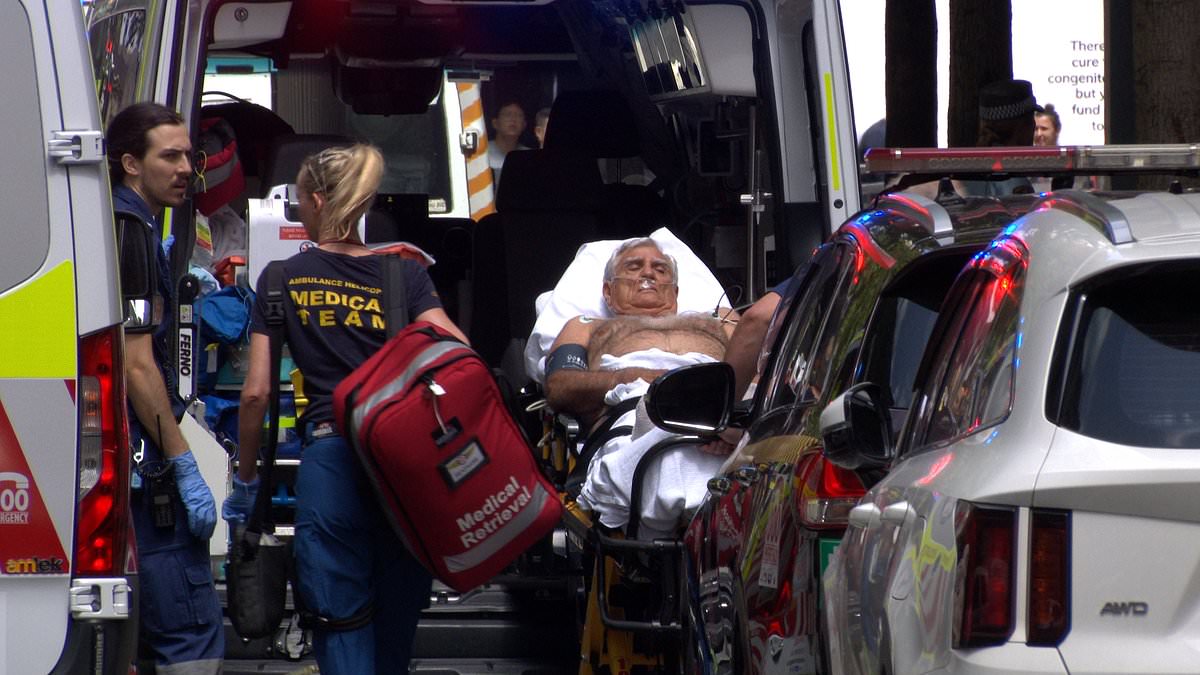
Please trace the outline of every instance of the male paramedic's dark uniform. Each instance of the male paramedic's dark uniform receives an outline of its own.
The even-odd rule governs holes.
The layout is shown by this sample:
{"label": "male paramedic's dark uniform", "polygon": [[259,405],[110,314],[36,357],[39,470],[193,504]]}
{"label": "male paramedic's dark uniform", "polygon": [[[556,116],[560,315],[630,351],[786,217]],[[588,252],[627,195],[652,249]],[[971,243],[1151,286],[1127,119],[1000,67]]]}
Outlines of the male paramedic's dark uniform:
{"label": "male paramedic's dark uniform", "polygon": [[[173,503],[173,524],[166,527],[156,526],[148,486],[148,477],[167,467],[164,456],[143,429],[130,403],[129,410],[130,430],[134,453],[143,452],[141,462],[135,465],[131,503],[136,538],[140,591],[138,595],[141,647],[152,652],[159,673],[216,672],[206,666],[218,667],[224,655],[224,635],[221,610],[211,571],[208,541],[193,536],[189,530],[187,513],[176,491]],[[158,292],[163,302],[163,316],[160,325],[141,328],[126,328],[127,333],[154,332],[153,345],[155,360],[162,372],[176,418],[183,413],[183,405],[176,393],[174,372],[168,367],[174,296],[168,259],[162,246],[156,246]],[[161,241],[161,227],[142,198],[128,186],[118,185],[113,192],[114,210],[136,216],[153,229],[157,241]]]}
{"label": "male paramedic's dark uniform", "polygon": [[[406,672],[420,610],[428,606],[432,577],[407,551],[390,526],[356,454],[333,425],[332,391],[341,380],[376,352],[386,342],[380,256],[347,256],[313,247],[283,262],[285,332],[290,354],[303,375],[308,405],[299,421],[306,432],[296,484],[297,504],[294,541],[299,593],[307,609],[322,618],[344,624],[336,629],[316,629],[313,645],[322,675]],[[409,318],[441,306],[430,277],[418,263],[404,259],[403,272]],[[270,335],[266,322],[266,274],[259,279],[250,332]]]}

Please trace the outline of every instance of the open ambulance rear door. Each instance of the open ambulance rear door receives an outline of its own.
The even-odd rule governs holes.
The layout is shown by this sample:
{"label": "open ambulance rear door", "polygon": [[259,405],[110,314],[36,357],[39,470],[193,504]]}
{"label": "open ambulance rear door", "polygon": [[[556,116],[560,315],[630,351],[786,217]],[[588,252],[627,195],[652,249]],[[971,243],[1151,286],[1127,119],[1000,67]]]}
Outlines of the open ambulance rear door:
{"label": "open ambulance rear door", "polygon": [[132,542],[127,497],[129,466],[116,241],[96,102],[78,3],[35,0],[8,0],[0,4],[0,108],[0,122],[5,130],[5,176],[0,185],[3,225],[0,229],[0,673],[126,672],[135,648],[136,630]]}

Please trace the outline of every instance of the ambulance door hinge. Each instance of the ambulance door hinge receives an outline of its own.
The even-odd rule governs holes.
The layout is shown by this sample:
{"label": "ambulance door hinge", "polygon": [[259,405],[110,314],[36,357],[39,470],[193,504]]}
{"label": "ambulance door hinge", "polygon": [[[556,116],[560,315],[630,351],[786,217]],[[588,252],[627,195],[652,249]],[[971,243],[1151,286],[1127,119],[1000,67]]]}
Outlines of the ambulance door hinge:
{"label": "ambulance door hinge", "polygon": [[48,142],[48,152],[49,156],[56,159],[59,164],[73,165],[82,164],[97,164],[105,160],[105,148],[103,134],[100,130],[80,130],[76,131],[54,131]]}
{"label": "ambulance door hinge", "polygon": [[89,578],[85,579],[73,579],[70,590],[69,603],[71,614],[76,619],[96,619],[123,620],[129,618],[133,596],[131,587],[126,578]]}

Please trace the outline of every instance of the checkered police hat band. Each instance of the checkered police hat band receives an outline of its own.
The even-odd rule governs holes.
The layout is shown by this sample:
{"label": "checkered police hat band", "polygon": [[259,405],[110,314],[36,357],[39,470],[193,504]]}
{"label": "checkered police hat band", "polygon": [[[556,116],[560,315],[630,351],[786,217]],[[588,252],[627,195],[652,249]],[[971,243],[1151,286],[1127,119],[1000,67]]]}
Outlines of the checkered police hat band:
{"label": "checkered police hat band", "polygon": [[1034,98],[1030,96],[1021,101],[997,106],[981,106],[979,113],[981,118],[987,120],[992,120],[1011,119],[1032,111],[1036,109],[1036,103]]}

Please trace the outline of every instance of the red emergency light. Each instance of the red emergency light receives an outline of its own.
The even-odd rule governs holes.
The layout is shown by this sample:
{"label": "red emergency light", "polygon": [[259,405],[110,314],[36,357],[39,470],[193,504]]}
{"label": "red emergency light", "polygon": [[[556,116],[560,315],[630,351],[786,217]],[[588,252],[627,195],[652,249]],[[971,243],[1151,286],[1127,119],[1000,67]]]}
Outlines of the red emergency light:
{"label": "red emergency light", "polygon": [[1200,170],[1200,145],[1193,144],[1131,145],[1037,147],[1032,146],[961,148],[872,148],[865,154],[866,170],[872,173],[896,173],[930,175],[1044,175],[1054,173],[1104,174],[1193,172]]}

